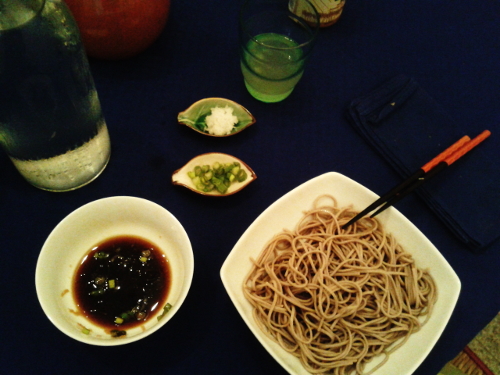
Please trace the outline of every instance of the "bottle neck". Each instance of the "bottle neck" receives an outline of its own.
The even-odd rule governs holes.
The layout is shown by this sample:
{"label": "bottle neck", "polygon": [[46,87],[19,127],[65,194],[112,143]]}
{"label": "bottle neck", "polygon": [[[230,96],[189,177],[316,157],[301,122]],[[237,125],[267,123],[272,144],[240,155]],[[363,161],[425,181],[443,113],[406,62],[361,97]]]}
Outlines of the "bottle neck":
{"label": "bottle neck", "polygon": [[8,30],[20,26],[34,18],[41,10],[45,4],[45,0],[0,0],[0,31]]}

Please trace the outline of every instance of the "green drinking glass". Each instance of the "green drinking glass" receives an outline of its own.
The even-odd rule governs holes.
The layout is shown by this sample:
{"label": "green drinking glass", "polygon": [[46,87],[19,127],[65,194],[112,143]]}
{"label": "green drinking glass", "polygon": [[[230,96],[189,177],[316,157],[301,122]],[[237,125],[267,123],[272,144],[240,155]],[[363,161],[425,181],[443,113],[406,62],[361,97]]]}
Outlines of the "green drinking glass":
{"label": "green drinking glass", "polygon": [[[308,0],[246,0],[241,9],[240,16],[240,62],[246,88],[253,97],[261,101],[270,103],[282,101],[290,95],[302,77],[306,62],[312,51],[319,27],[319,16],[313,5]],[[297,1],[301,2],[300,6],[296,6]]]}

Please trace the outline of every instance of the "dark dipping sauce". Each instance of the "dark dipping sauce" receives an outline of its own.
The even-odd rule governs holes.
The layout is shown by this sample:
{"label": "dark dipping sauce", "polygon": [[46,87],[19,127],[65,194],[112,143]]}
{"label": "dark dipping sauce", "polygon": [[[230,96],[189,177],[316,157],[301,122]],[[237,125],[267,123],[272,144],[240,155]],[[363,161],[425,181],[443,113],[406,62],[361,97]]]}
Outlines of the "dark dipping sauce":
{"label": "dark dipping sauce", "polygon": [[109,329],[112,336],[120,336],[126,334],[124,329],[135,327],[143,323],[153,316],[155,311],[159,311],[164,308],[170,287],[171,281],[171,274],[168,261],[165,256],[156,246],[141,238],[132,236],[118,236],[104,241],[95,246],[82,261],[74,276],[74,297],[80,312],[96,325]]}

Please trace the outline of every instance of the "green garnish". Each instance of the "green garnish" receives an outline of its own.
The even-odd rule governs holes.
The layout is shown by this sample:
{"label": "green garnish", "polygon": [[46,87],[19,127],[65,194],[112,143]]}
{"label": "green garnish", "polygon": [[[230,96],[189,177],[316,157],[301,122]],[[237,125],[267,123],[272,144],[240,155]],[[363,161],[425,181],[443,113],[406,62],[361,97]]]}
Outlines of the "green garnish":
{"label": "green garnish", "polygon": [[84,327],[81,331],[83,334],[89,335],[91,331],[90,330],[90,329]]}
{"label": "green garnish", "polygon": [[162,314],[157,317],[158,321],[165,316],[172,307],[173,306],[169,303],[168,303],[164,306]]}
{"label": "green garnish", "polygon": [[215,162],[212,167],[206,165],[196,166],[193,171],[188,172],[188,175],[191,179],[197,190],[204,192],[210,192],[215,190],[222,194],[225,194],[232,183],[245,181],[247,177],[247,173],[241,166],[239,162],[227,163],[223,164],[218,162]]}
{"label": "green garnish", "polygon": [[122,330],[111,330],[110,333],[112,337],[118,337],[126,335],[126,331]]}
{"label": "green garnish", "polygon": [[208,113],[204,114],[198,118],[196,122],[193,124],[195,128],[203,132],[206,132],[207,127],[205,118],[210,114],[210,112],[206,112]]}
{"label": "green garnish", "polygon": [[121,314],[120,313],[120,318],[124,320],[124,321],[129,319],[130,318],[130,314],[126,312]]}
{"label": "green garnish", "polygon": [[103,295],[105,292],[105,290],[100,288],[101,289],[97,289],[90,292],[91,297],[92,296],[96,296]]}
{"label": "green garnish", "polygon": [[103,251],[99,251],[94,254],[94,258],[99,259],[106,259],[110,256],[109,253]]}

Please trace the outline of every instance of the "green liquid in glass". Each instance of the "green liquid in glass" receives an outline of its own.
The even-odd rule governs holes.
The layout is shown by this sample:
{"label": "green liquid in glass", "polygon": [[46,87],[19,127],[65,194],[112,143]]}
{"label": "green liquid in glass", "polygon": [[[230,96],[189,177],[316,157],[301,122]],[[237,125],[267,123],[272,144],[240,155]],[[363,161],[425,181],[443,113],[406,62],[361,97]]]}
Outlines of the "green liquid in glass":
{"label": "green liquid in glass", "polygon": [[304,65],[303,52],[296,42],[289,38],[283,35],[274,33],[265,33],[254,37],[258,42],[251,39],[243,49],[241,63],[241,67],[247,89],[253,97],[264,102],[278,102],[288,97],[303,74]]}

